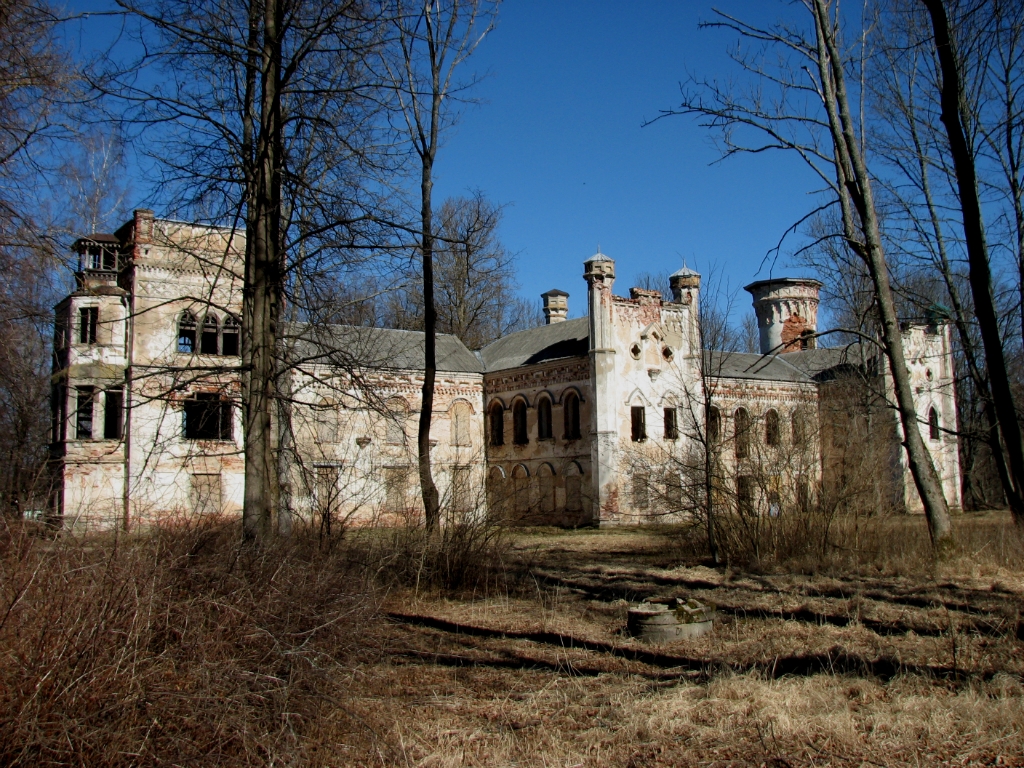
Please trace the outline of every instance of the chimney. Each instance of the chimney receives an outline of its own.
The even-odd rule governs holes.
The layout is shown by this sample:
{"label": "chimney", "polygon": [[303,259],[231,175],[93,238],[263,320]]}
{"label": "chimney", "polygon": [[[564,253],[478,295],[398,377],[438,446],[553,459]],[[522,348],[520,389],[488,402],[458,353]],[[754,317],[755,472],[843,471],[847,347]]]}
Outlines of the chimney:
{"label": "chimney", "polygon": [[760,339],[760,350],[763,355],[791,352],[815,348],[816,319],[821,282],[807,278],[779,278],[754,282],[744,288],[752,294]]}
{"label": "chimney", "polygon": [[549,325],[567,320],[568,309],[567,300],[569,294],[563,291],[557,289],[553,289],[541,295],[543,302],[543,307],[546,323]]}

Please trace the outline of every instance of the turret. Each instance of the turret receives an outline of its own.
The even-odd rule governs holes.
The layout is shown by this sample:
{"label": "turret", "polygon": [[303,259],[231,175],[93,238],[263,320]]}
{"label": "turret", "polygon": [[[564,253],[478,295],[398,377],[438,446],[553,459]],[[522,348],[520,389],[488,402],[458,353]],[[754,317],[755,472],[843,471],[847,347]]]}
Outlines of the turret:
{"label": "turret", "polygon": [[553,289],[541,295],[543,303],[543,308],[546,324],[552,324],[565,321],[567,319],[568,309],[567,300],[569,294],[558,289]]}
{"label": "turret", "polygon": [[696,304],[700,287],[701,275],[684,265],[680,270],[670,275],[669,281],[674,303]]}
{"label": "turret", "polygon": [[814,348],[817,312],[821,282],[808,278],[779,278],[759,281],[746,285],[744,289],[751,293],[759,331],[761,354],[776,354]]}

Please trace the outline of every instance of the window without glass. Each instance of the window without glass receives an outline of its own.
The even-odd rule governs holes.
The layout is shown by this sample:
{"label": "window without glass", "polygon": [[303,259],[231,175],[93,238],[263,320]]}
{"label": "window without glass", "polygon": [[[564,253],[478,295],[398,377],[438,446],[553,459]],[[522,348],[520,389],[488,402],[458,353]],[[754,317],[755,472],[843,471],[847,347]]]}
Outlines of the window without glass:
{"label": "window without glass", "polygon": [[677,408],[664,408],[664,438],[670,440],[674,440],[678,439],[679,435],[677,416]]}
{"label": "window without glass", "polygon": [[194,397],[184,402],[184,431],[186,439],[209,440],[232,440],[232,405],[230,401],[222,398],[219,393],[197,393]]}
{"label": "window without glass", "polygon": [[769,446],[778,446],[780,442],[779,417],[777,411],[770,409],[765,416],[766,444]]}
{"label": "window without glass", "polygon": [[750,424],[750,416],[745,408],[740,408],[735,411],[734,416],[735,444],[735,454],[736,458],[745,458],[749,456]]}
{"label": "window without glass", "polygon": [[93,245],[88,247],[86,260],[87,268],[93,270],[112,271],[116,271],[116,254],[113,250],[97,245]]}
{"label": "window without glass", "polygon": [[739,513],[745,515],[749,515],[753,513],[754,507],[754,485],[753,478],[749,476],[739,476],[737,479],[737,508]]}
{"label": "window without glass", "polygon": [[538,410],[538,439],[549,439],[553,437],[552,430],[552,410],[551,401],[546,397],[541,397],[538,402],[537,406]]}
{"label": "window without glass", "polygon": [[218,355],[218,347],[219,325],[216,317],[211,314],[207,314],[204,320],[201,339],[200,352],[205,355]]}
{"label": "window without glass", "polygon": [[490,442],[491,446],[500,446],[504,445],[504,409],[502,405],[496,402],[491,407],[489,413],[489,420]]}
{"label": "window without glass", "polygon": [[197,328],[195,316],[190,312],[185,311],[181,316],[178,325],[178,351],[184,353],[193,353],[196,349],[196,334]]}
{"label": "window without glass", "polygon": [[646,425],[645,414],[646,410],[644,406],[633,406],[631,409],[631,438],[633,442],[640,442],[646,440]]}
{"label": "window without glass", "polygon": [[527,424],[527,407],[525,402],[521,398],[513,404],[513,420],[514,442],[517,445],[525,445],[529,443]]}
{"label": "window without glass", "polygon": [[123,390],[119,388],[106,391],[104,409],[104,439],[113,440],[120,440],[123,436]]}
{"label": "window without glass", "polygon": [[80,310],[80,327],[79,340],[81,344],[95,344],[97,340],[98,312],[98,307],[82,307]]}
{"label": "window without glass", "polygon": [[580,430],[580,403],[578,395],[574,391],[570,391],[564,396],[563,403],[564,431],[564,439],[569,440],[579,439],[581,435]]}
{"label": "window without glass", "polygon": [[81,440],[93,439],[93,425],[95,390],[92,386],[77,387],[76,430],[76,439]]}
{"label": "window without glass", "polygon": [[706,435],[707,433],[707,441],[709,445],[714,445],[720,442],[721,436],[721,416],[720,412],[717,408],[712,406],[708,411]]}
{"label": "window without glass", "polygon": [[54,385],[51,389],[51,397],[52,401],[51,412],[52,416],[51,433],[53,442],[63,442],[66,438],[67,400],[67,392],[66,385]]}
{"label": "window without glass", "polygon": [[221,353],[226,356],[235,356],[239,355],[240,347],[240,327],[238,321],[230,315],[225,318],[222,330],[222,348]]}
{"label": "window without glass", "polygon": [[934,407],[929,410],[928,423],[929,421],[929,436],[931,440],[936,441],[940,439],[940,431],[939,418],[937,410]]}

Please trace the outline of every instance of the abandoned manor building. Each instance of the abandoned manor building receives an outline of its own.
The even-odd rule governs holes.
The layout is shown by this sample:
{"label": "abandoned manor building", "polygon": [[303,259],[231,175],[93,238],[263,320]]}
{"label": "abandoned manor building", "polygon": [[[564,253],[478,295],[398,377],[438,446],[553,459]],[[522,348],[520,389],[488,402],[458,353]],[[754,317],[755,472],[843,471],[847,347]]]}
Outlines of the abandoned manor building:
{"label": "abandoned manor building", "polygon": [[[435,477],[446,511],[491,515],[510,523],[570,526],[618,524],[681,519],[699,507],[702,489],[713,488],[714,502],[742,513],[776,516],[795,506],[865,494],[893,508],[916,512],[921,506],[906,463],[886,365],[867,344],[825,348],[816,342],[820,282],[802,278],[765,279],[748,285],[760,335],[760,354],[709,348],[700,320],[701,275],[685,267],[670,277],[671,295],[632,287],[627,297],[613,294],[616,262],[600,252],[583,262],[587,314],[569,320],[569,293],[556,289],[543,294],[545,325],[507,335],[476,351],[453,336],[439,335],[431,449]],[[240,375],[243,239],[237,231],[155,218],[152,211],[140,210],[115,233],[83,236],[73,245],[79,260],[75,290],[55,307],[51,466],[55,485],[51,514],[64,526],[91,529],[141,526],[184,516],[241,513],[244,477]],[[415,441],[424,365],[424,334],[390,329],[293,322],[279,327],[282,399],[274,414],[282,504],[299,517],[365,522],[416,519],[421,513]],[[961,503],[950,327],[938,313],[903,326],[922,432],[952,508]]]}

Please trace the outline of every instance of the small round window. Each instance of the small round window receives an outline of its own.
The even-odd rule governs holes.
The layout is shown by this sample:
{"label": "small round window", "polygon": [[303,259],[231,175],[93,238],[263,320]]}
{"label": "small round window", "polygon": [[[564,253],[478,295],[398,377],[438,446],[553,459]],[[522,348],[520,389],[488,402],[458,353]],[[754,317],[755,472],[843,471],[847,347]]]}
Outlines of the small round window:
{"label": "small round window", "polygon": [[634,359],[639,359],[641,355],[641,348],[638,343],[634,343],[630,348],[630,353]]}
{"label": "small round window", "polygon": [[663,358],[670,363],[674,356],[674,352],[670,346],[664,346],[662,352]]}

